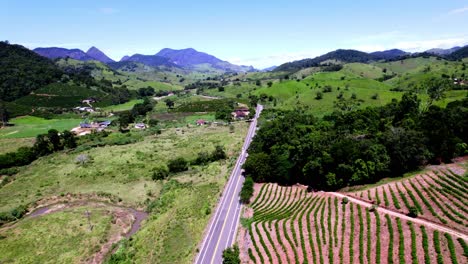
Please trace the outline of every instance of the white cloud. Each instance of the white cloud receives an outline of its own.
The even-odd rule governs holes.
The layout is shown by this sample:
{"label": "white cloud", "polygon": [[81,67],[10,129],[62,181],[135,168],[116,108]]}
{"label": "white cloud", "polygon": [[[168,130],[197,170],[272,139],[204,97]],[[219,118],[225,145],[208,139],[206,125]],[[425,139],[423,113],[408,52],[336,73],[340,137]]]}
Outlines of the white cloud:
{"label": "white cloud", "polygon": [[414,52],[423,51],[434,48],[451,48],[455,46],[465,46],[468,42],[468,36],[464,36],[462,37],[449,38],[441,39],[419,40],[411,41],[401,41],[396,43],[395,46],[396,48]]}
{"label": "white cloud", "polygon": [[114,14],[119,12],[120,11],[114,8],[108,7],[103,7],[105,8],[100,8],[98,11],[103,14]]}
{"label": "white cloud", "polygon": [[464,7],[456,9],[450,11],[449,14],[459,14],[463,13],[468,12],[468,6],[466,7]]}
{"label": "white cloud", "polygon": [[313,58],[320,55],[332,50],[315,50],[313,51],[308,51],[294,52],[282,53],[260,57],[243,58],[235,57],[228,58],[227,61],[234,64],[241,65],[251,65],[258,69],[266,68],[272,66],[278,66],[284,63],[307,58]]}

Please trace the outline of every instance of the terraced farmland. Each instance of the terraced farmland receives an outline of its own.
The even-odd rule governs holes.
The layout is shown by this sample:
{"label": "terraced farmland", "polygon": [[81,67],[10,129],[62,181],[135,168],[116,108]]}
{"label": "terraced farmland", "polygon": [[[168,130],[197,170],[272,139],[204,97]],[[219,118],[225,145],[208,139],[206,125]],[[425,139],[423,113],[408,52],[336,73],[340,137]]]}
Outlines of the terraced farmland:
{"label": "terraced farmland", "polygon": [[418,218],[433,222],[450,227],[461,232],[468,233],[468,178],[461,176],[465,173],[464,169],[454,164],[443,167],[437,167],[437,169],[416,176],[405,180],[390,183],[363,191],[348,194],[349,195],[375,204],[381,207],[407,214],[412,206],[417,209]]}
{"label": "terraced farmland", "polygon": [[[355,198],[342,193],[308,192],[305,186],[282,187],[275,184],[257,184],[251,204],[245,208],[243,223],[238,238],[243,263],[423,263],[468,263],[467,252],[468,235],[466,231],[466,187],[468,180],[449,169],[424,174],[407,180],[352,194]],[[420,217],[414,219],[405,215],[408,208],[413,206],[420,210]],[[388,208],[373,207],[368,201],[378,200],[381,205]],[[399,204],[400,210],[394,204],[394,198]]]}

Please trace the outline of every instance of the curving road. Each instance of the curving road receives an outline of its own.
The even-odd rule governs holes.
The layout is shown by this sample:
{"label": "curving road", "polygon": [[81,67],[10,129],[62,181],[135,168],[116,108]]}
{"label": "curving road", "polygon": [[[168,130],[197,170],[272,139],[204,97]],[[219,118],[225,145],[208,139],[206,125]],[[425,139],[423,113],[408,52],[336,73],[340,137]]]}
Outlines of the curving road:
{"label": "curving road", "polygon": [[241,206],[239,195],[244,179],[242,175],[242,166],[246,159],[247,155],[247,150],[255,134],[257,126],[257,120],[260,114],[263,109],[263,105],[257,105],[256,114],[251,123],[241,152],[237,160],[224,191],[222,197],[210,222],[207,228],[206,233],[198,254],[195,260],[195,264],[217,264],[222,263],[222,253],[225,248],[233,245],[237,231],[240,217]]}

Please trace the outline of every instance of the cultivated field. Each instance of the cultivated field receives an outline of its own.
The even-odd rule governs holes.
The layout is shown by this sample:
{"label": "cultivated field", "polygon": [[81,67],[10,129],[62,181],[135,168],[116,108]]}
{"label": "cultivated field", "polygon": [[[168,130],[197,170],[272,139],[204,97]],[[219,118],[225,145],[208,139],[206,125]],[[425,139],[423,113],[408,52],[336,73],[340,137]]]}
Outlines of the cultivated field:
{"label": "cultivated field", "polygon": [[[378,207],[371,209],[372,204],[360,199],[361,192],[366,199],[368,191],[353,193],[359,199],[349,198],[344,199],[342,193],[310,192],[303,186],[282,187],[275,184],[257,184],[251,205],[246,207],[242,223],[245,228],[241,228],[238,238],[243,263],[413,263],[467,263],[467,251],[468,235],[466,231],[466,186],[468,179],[462,176],[465,170],[450,171],[448,166],[445,171],[435,171],[396,183],[391,183],[401,208],[405,208],[405,199],[409,206],[414,206],[412,195],[419,204],[423,215],[415,219],[407,216],[405,209],[395,210],[391,191],[379,193],[379,204],[385,205],[387,199],[388,209]],[[422,201],[416,189],[420,190],[427,200],[427,205]],[[374,189],[370,189],[371,201],[377,200]],[[390,185],[376,188],[382,190]],[[398,185],[399,191],[395,189],[394,185]],[[444,203],[440,207],[436,203]]]}

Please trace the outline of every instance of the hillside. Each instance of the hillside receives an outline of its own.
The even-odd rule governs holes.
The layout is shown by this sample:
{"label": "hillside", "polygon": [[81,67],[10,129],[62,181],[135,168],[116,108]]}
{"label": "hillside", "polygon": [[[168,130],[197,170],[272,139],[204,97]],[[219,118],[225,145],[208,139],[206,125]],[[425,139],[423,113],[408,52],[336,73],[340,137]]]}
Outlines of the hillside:
{"label": "hillside", "polygon": [[449,58],[456,60],[462,59],[464,58],[468,58],[468,45],[464,47],[457,50],[458,51],[452,52],[449,56]]}
{"label": "hillside", "polygon": [[94,58],[90,56],[83,51],[79,49],[68,49],[56,47],[48,47],[46,48],[37,48],[33,50],[33,51],[42,56],[50,59],[65,58],[69,57],[70,58],[83,61],[93,60]]}
{"label": "hillside", "polygon": [[405,55],[409,53],[406,52],[398,49],[390,49],[392,50],[381,51],[369,53],[377,60],[385,60],[394,59]]}
{"label": "hillside", "polygon": [[144,64],[148,66],[155,67],[163,66],[180,68],[181,67],[174,63],[168,58],[156,55],[149,55],[135,54],[133,55],[128,57],[121,61],[125,62],[129,62],[128,61],[132,62],[136,62]]}
{"label": "hillside", "polygon": [[11,45],[5,42],[0,42],[0,99],[6,101],[12,101],[23,96],[24,96],[37,89],[48,84],[59,81],[62,76],[63,72],[49,60],[19,45]]}
{"label": "hillside", "polygon": [[235,65],[230,63],[226,61],[221,60],[212,55],[202,52],[197,51],[192,48],[177,50],[166,48],[160,51],[155,55],[170,59],[171,62],[182,67],[196,69],[196,66],[206,64],[213,68],[225,71],[240,72],[252,71],[254,67],[241,66]]}
{"label": "hillside", "polygon": [[113,60],[107,56],[107,55],[97,48],[93,46],[86,52],[87,55],[93,58],[98,61],[105,63],[110,63],[115,61]]}
{"label": "hillside", "polygon": [[448,55],[462,48],[458,46],[455,47],[447,49],[436,48],[425,51],[427,53],[438,55]]}
{"label": "hillside", "polygon": [[115,61],[110,58],[103,52],[97,48],[93,46],[86,52],[79,49],[68,49],[56,47],[52,47],[38,48],[34,49],[33,51],[40,55],[53,60],[61,58],[70,58],[75,60],[84,61],[88,61],[95,60],[104,63],[111,63]]}
{"label": "hillside", "polygon": [[375,59],[373,56],[367,53],[355,50],[346,50],[340,49],[317,57],[312,59],[308,59],[300,60],[283,64],[277,67],[274,71],[296,71],[301,69],[320,65],[322,63],[328,61],[336,61],[341,63],[360,62],[368,62]]}

